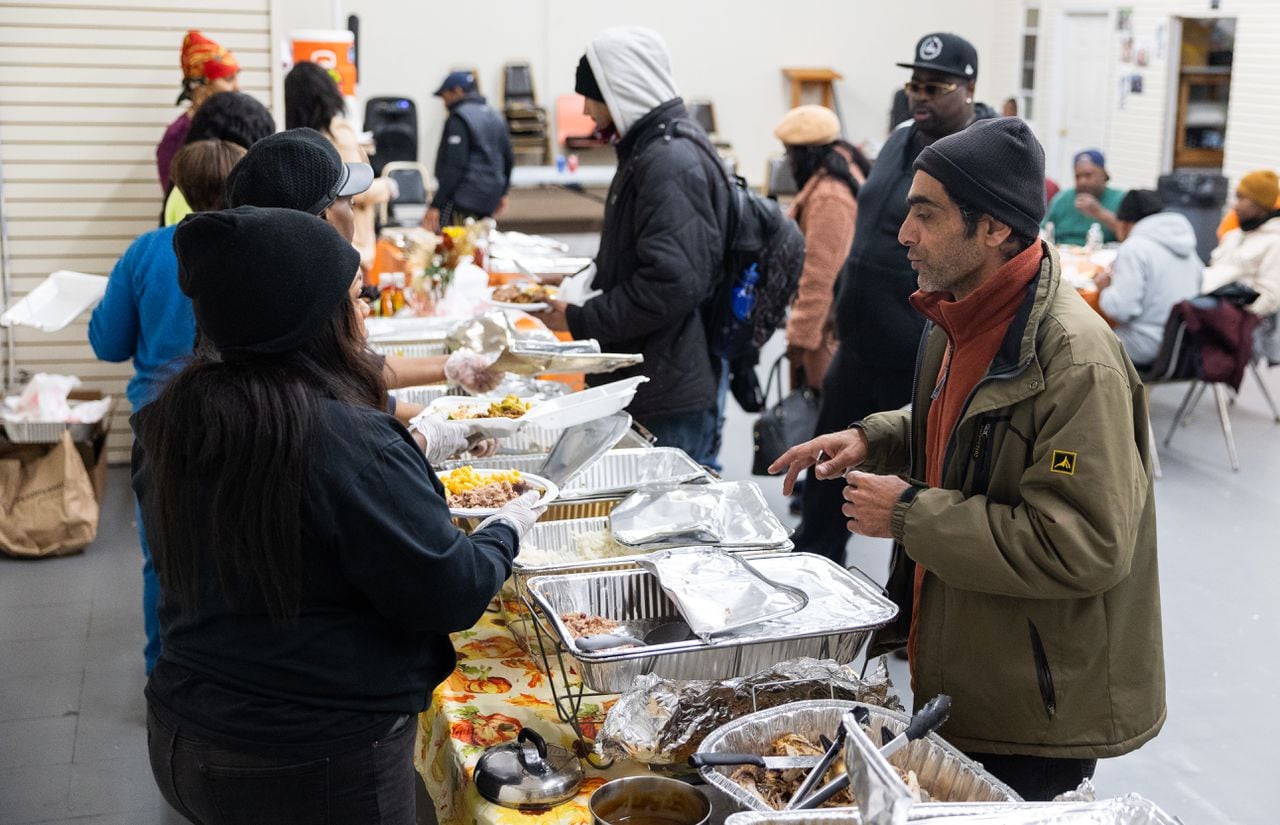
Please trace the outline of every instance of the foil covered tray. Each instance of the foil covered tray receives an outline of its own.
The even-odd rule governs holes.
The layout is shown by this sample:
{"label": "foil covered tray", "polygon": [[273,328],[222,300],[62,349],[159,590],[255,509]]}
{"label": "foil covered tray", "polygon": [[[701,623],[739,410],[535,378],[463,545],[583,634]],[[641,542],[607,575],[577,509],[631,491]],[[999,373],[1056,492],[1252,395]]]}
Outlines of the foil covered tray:
{"label": "foil covered tray", "polygon": [[493,312],[457,325],[449,331],[446,341],[449,350],[468,349],[493,359],[493,365],[508,372],[529,376],[551,373],[603,373],[643,363],[643,355],[627,353],[601,353],[598,343],[591,341],[560,342],[544,329],[530,334],[516,330],[503,312]]}
{"label": "foil covered tray", "polygon": [[579,651],[561,615],[574,612],[613,619],[636,629],[684,621],[654,576],[640,569],[539,576],[529,579],[527,586],[539,619],[572,657],[585,684],[598,692],[617,693],[629,688],[636,677],[652,672],[669,679],[725,679],[765,670],[780,661],[804,657],[849,662],[857,656],[873,630],[893,620],[898,608],[877,590],[830,560],[811,554],[768,553],[750,559],[768,578],[804,589],[811,599],[808,607],[795,614],[759,624],[711,642],[693,640],[593,652]]}
{"label": "foil covered tray", "polygon": [[[819,735],[833,737],[848,712],[861,705],[870,712],[870,726],[874,731],[885,725],[896,735],[904,730],[910,718],[907,714],[881,707],[846,701],[817,700],[792,703],[742,717],[726,724],[704,740],[698,752],[731,752],[764,753],[776,739],[787,733],[796,733],[816,741]],[[922,786],[936,801],[1021,802],[1017,794],[937,735],[932,733],[897,752],[890,761],[905,770],[915,770]],[[740,809],[775,814],[761,798],[731,780],[733,768],[718,767],[700,769],[704,779]],[[857,794],[859,767],[849,764],[846,745],[846,766]],[[872,823],[879,811],[869,811],[853,821]],[[947,805],[917,804],[911,810],[946,809]],[[859,809],[840,809],[847,816],[859,816]],[[817,812],[797,812],[813,816]]]}
{"label": "foil covered tray", "polygon": [[771,510],[758,485],[749,480],[695,485],[661,485],[635,492],[621,503],[611,514],[614,536],[620,543],[637,547],[659,544],[670,546],[692,545],[741,546],[764,546],[781,543],[789,537],[789,531]]}
{"label": "foil covered tray", "polygon": [[[636,569],[636,562],[650,552],[656,552],[666,548],[656,547],[639,550],[621,545],[611,540],[609,518],[605,516],[548,520],[544,515],[521,541],[520,552],[514,561],[512,575],[501,603],[506,624],[518,642],[527,652],[536,653],[537,649],[530,613],[526,603],[531,599],[528,589],[528,580],[539,575],[585,573]],[[788,540],[781,545],[767,548],[734,548],[734,553],[789,552],[795,546]],[[565,506],[559,501],[551,507]]]}
{"label": "foil covered tray", "polygon": [[[709,481],[709,475],[683,451],[675,448],[632,448],[609,451],[598,461],[584,468],[568,480],[560,489],[560,501],[584,500],[596,498],[616,498],[646,485],[662,483],[673,479],[680,482]],[[479,468],[505,468],[509,466],[524,472],[537,472],[546,457],[539,455],[498,456],[464,462]],[[460,462],[450,462],[443,466],[452,467]]]}
{"label": "foil covered tray", "polygon": [[[1048,825],[1182,825],[1179,821],[1149,800],[1135,794],[1089,802],[1058,803],[1052,802],[962,803],[917,805],[908,814],[906,821],[926,825]],[[737,812],[728,816],[724,825],[862,825],[864,819],[856,808],[812,811]]]}

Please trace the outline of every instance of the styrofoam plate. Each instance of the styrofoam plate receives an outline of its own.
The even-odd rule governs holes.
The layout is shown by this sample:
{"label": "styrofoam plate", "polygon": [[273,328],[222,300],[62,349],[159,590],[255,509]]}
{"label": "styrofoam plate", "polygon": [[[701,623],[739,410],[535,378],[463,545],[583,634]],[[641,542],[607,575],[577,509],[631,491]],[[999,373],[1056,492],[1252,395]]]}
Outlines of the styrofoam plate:
{"label": "styrofoam plate", "polygon": [[[544,491],[534,506],[543,506],[555,500],[559,495],[558,487],[548,479],[531,473],[521,472],[522,480],[526,481],[536,488],[540,488]],[[464,518],[482,518],[490,516],[497,512],[499,508],[449,508],[452,516]],[[496,475],[507,471],[492,469],[488,470],[480,469],[474,469],[475,473],[482,477]],[[448,473],[441,473],[442,478]]]}
{"label": "styrofoam plate", "polygon": [[53,332],[63,329],[80,315],[98,304],[105,293],[109,278],[64,270],[60,270],[53,273],[0,316],[0,326],[8,327],[15,324],[33,327],[45,332]]}
{"label": "styrofoam plate", "polygon": [[[513,436],[520,430],[529,415],[528,411],[522,418],[481,418],[461,419],[456,422],[466,426],[469,435],[476,434],[499,438]],[[436,412],[447,418],[450,413],[461,408],[486,408],[493,399],[486,397],[445,396],[432,401],[428,407],[429,411]],[[521,398],[521,400],[536,404],[532,399]]]}

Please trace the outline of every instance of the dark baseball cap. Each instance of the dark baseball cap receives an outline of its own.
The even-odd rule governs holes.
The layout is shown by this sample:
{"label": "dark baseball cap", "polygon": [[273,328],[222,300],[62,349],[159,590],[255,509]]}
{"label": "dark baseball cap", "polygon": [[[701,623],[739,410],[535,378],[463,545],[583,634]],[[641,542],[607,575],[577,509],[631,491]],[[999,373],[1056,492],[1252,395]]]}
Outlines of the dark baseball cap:
{"label": "dark baseball cap", "polygon": [[969,80],[975,80],[977,76],[978,59],[976,50],[970,42],[956,34],[941,32],[924,35],[917,43],[913,62],[897,63],[899,67],[940,72]]}
{"label": "dark baseball cap", "polygon": [[287,208],[319,215],[340,197],[357,195],[367,190],[373,181],[373,169],[366,163],[344,163],[332,143],[319,132],[309,128],[296,128],[269,136],[255,143],[248,152],[232,169],[227,180],[227,200],[230,207],[246,206]]}
{"label": "dark baseball cap", "polygon": [[455,88],[459,88],[466,92],[470,92],[476,90],[476,84],[474,72],[467,70],[455,70],[448,74],[438,89],[434,92],[434,96],[442,96],[444,92]]}

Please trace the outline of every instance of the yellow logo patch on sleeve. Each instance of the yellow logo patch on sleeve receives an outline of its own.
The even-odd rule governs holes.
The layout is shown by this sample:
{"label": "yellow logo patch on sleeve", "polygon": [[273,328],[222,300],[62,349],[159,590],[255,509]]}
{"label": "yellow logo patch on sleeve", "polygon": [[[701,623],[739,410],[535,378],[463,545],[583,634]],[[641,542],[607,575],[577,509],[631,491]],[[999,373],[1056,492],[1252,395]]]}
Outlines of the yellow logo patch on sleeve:
{"label": "yellow logo patch on sleeve", "polygon": [[1052,453],[1050,468],[1052,472],[1069,475],[1074,475],[1076,469],[1077,459],[1077,453],[1063,450],[1054,450]]}

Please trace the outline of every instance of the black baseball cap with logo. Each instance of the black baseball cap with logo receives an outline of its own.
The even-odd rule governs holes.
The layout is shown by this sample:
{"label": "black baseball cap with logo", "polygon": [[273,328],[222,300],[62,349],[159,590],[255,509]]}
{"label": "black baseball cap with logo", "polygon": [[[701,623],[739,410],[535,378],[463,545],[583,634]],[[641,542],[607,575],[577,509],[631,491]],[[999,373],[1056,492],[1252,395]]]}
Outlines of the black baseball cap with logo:
{"label": "black baseball cap with logo", "polygon": [[895,64],[900,67],[905,68],[935,71],[974,81],[977,77],[978,61],[976,49],[970,42],[956,34],[941,32],[924,35],[917,43],[913,62]]}

